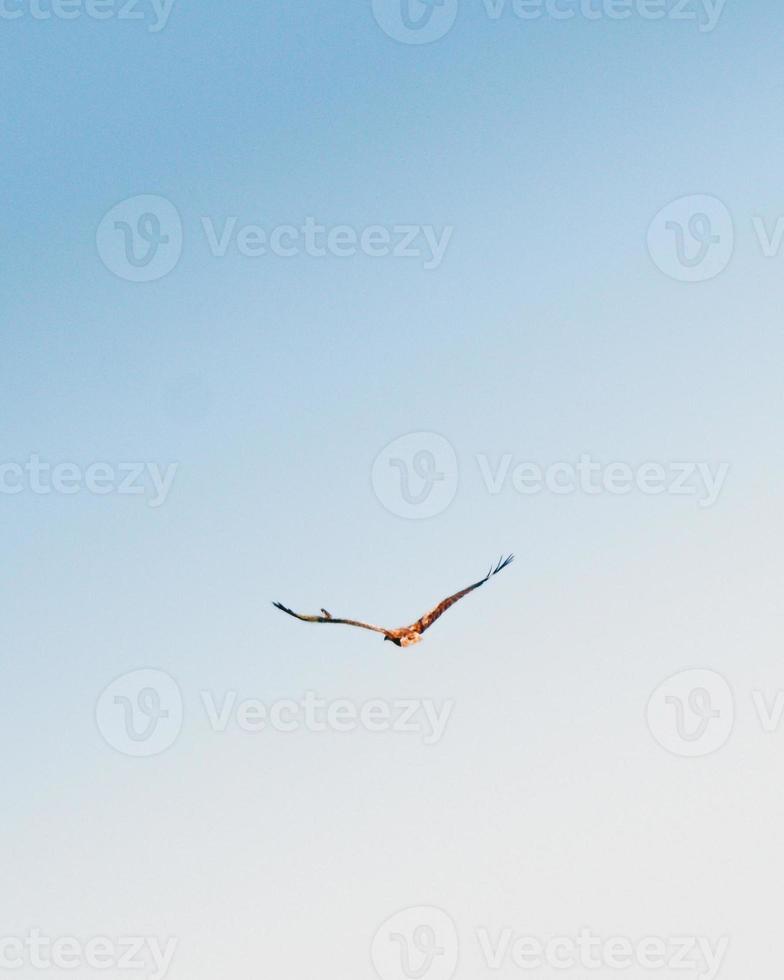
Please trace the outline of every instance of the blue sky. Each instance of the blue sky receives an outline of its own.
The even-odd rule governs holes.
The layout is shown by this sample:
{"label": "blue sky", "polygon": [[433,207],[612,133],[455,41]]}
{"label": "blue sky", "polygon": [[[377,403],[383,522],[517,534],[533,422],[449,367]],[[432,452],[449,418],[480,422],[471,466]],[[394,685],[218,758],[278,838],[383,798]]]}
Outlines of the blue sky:
{"label": "blue sky", "polygon": [[[303,4],[176,1],[160,31],[151,2],[97,21],[81,3],[70,20],[22,0],[7,0],[0,20],[3,156],[0,303],[2,314],[3,473],[21,492],[3,492],[4,698],[9,799],[1,819],[16,894],[0,901],[4,937],[39,927],[54,935],[174,935],[180,943],[169,976],[199,978],[265,967],[287,975],[370,976],[373,932],[397,909],[431,904],[448,910],[460,928],[462,976],[481,976],[476,927],[573,936],[586,923],[607,935],[730,935],[734,969],[771,970],[769,903],[747,907],[782,867],[775,839],[781,735],[765,735],[751,695],[774,697],[783,683],[780,665],[781,255],[766,256],[758,221],[772,232],[782,215],[780,6],[728,0],[709,31],[697,0],[652,22],[640,0],[621,21],[604,14],[528,20],[473,0],[435,11],[455,24],[432,44],[408,44],[384,32],[369,0]],[[201,695],[247,699],[418,699],[455,705],[444,739],[427,746],[418,734],[211,731]],[[719,672],[735,692],[735,731],[720,751],[692,760],[664,750],[646,726],[647,700],[665,678],[691,667]],[[184,705],[182,729],[166,752],[142,759],[112,749],[94,716],[106,685],[143,667],[174,677]],[[403,654],[372,634],[298,624],[274,611],[269,600],[399,626],[479,575],[506,550],[517,563],[435,625],[423,645]],[[660,465],[668,476],[663,493],[519,493],[510,474],[520,465],[573,465],[586,454],[602,467]],[[419,432],[424,453],[446,439],[455,463],[433,456],[449,504],[424,519],[402,518],[394,492],[401,437]],[[675,249],[673,201],[707,196],[711,232],[734,247],[711,279],[686,283]],[[380,229],[390,254],[309,255],[300,229],[310,220],[330,231]],[[123,262],[122,226],[168,236],[173,268],[158,276],[134,237],[144,283]],[[671,489],[674,464],[729,468],[711,507]],[[76,468],[77,491],[34,493],[27,468],[32,458]],[[235,236],[217,256],[205,228],[265,234],[265,254],[242,254]],[[172,467],[173,483],[157,507],[150,474]],[[122,467],[143,468],[139,494],[119,491]],[[109,467],[107,493],[85,488],[89,467]],[[507,458],[509,476],[494,494],[482,474]],[[296,255],[274,254],[269,238],[282,228]],[[406,226],[415,255],[391,255]],[[428,234],[446,246],[429,269]]]}

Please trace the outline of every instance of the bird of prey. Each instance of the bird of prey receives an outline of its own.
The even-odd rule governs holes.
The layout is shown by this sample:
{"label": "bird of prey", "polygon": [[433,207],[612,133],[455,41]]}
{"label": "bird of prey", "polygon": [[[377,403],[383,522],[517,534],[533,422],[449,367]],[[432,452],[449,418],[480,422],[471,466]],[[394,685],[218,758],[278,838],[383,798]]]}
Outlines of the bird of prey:
{"label": "bird of prey", "polygon": [[384,641],[390,641],[400,647],[408,647],[421,641],[421,636],[442,614],[463,597],[482,585],[512,562],[514,557],[511,553],[508,557],[500,559],[496,565],[492,566],[485,577],[445,599],[414,623],[409,626],[393,629],[389,629],[354,620],[334,617],[325,609],[321,609],[322,615],[305,615],[296,613],[279,602],[273,602],[274,606],[289,615],[306,622],[341,624],[358,627],[384,634]]}

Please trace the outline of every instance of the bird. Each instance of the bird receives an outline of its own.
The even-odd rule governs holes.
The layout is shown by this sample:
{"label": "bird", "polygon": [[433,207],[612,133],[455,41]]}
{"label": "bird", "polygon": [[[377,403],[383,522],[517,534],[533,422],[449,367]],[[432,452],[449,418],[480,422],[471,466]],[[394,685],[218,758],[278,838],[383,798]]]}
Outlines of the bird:
{"label": "bird", "polygon": [[408,647],[420,642],[423,634],[440,616],[459,600],[482,585],[513,562],[515,556],[511,553],[507,558],[502,557],[488,572],[482,579],[446,598],[411,625],[398,628],[386,628],[351,619],[335,617],[325,609],[321,609],[322,615],[306,615],[297,613],[279,602],[273,602],[274,607],[293,617],[306,622],[340,624],[357,627],[384,634],[384,641],[389,641],[400,647]]}

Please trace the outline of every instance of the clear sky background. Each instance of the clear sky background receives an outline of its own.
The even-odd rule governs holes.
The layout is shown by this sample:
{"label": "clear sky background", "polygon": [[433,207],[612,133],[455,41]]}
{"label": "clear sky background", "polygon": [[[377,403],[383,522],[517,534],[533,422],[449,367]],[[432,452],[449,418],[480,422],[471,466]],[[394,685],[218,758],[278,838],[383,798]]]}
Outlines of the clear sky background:
{"label": "clear sky background", "polygon": [[[176,936],[179,945],[169,977],[372,977],[370,941],[388,915],[414,905],[447,909],[460,931],[460,978],[490,976],[474,934],[479,927],[539,936],[684,936],[731,937],[722,977],[765,976],[779,969],[783,731],[765,734],[751,697],[781,690],[782,307],[784,255],[765,257],[753,220],[783,217],[781,7],[775,0],[728,1],[713,31],[692,20],[516,18],[511,7],[494,20],[480,0],[461,0],[454,26],[433,44],[405,44],[382,31],[368,0],[239,3],[178,0],[163,30],[143,0],[144,20],[39,17],[7,0],[19,19],[0,19],[2,169],[0,259],[2,462],[178,464],[172,490],[158,508],[148,494],[1,493],[4,769],[1,936]],[[200,692],[264,700],[412,698],[455,703],[444,738],[429,746],[418,733],[211,731]],[[517,493],[511,481],[488,493],[477,457],[548,465],[586,454],[603,464],[689,461],[731,465],[718,501],[706,509],[688,495]],[[239,225],[422,226],[453,229],[443,262],[427,270],[421,257],[260,256],[212,255],[202,223],[235,217]],[[716,753],[689,760],[664,749],[646,724],[646,703],[664,679],[689,667],[719,671],[735,692],[735,731]],[[168,672],[185,702],[182,732],[164,754],[132,759],[108,745],[94,719],[99,694],[112,680],[142,667]],[[734,221],[734,255],[714,279],[690,284],[660,271],[645,244],[652,220],[674,199],[712,194]],[[114,205],[141,194],[167,199],[182,219],[183,253],[169,274],[142,284],[114,274],[95,242],[100,224]],[[440,433],[455,450],[454,500],[427,520],[400,518],[374,490],[372,463],[387,445],[410,432]],[[504,551],[516,552],[516,564],[447,614],[414,650],[400,651],[371,633],[299,624],[275,611],[269,600],[398,626],[480,575]],[[521,975],[508,960],[497,976]]]}

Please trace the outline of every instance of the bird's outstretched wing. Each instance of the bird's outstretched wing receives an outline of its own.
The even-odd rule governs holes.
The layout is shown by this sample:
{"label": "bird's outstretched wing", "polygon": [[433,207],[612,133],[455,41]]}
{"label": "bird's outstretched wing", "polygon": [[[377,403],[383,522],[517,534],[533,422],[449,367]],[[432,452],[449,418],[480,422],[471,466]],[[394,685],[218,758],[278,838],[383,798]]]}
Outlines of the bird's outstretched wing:
{"label": "bird's outstretched wing", "polygon": [[499,559],[496,566],[491,568],[485,577],[442,601],[433,609],[411,625],[410,629],[420,634],[430,627],[442,614],[463,597],[486,582],[493,576],[508,566],[514,560],[514,555]]}
{"label": "bird's outstretched wing", "polygon": [[302,621],[308,622],[341,624],[348,625],[362,628],[381,633],[386,634],[389,632],[381,627],[354,620],[333,617],[330,615],[320,616],[299,614],[281,604],[280,602],[274,602],[273,605],[280,610]]}

